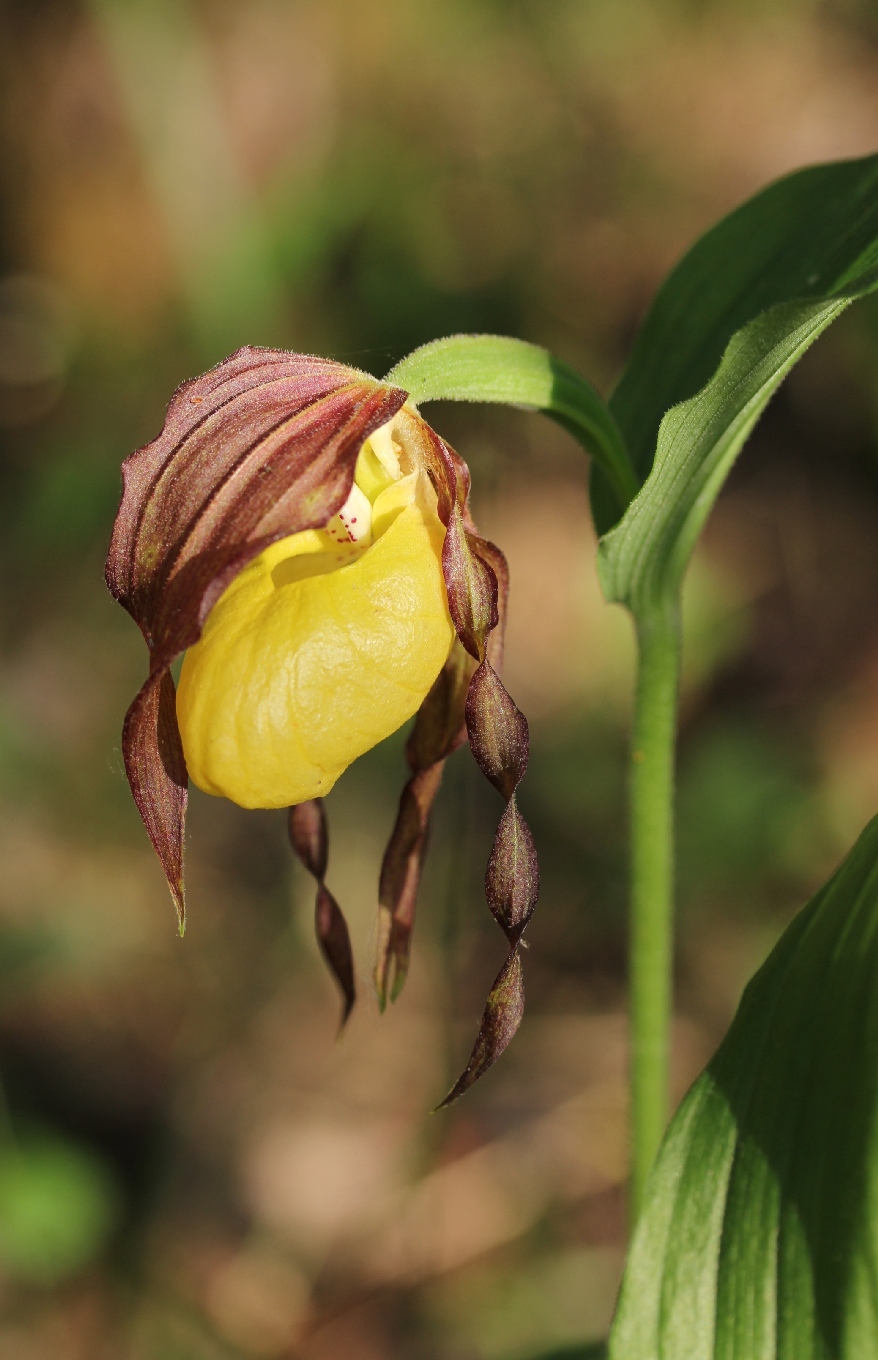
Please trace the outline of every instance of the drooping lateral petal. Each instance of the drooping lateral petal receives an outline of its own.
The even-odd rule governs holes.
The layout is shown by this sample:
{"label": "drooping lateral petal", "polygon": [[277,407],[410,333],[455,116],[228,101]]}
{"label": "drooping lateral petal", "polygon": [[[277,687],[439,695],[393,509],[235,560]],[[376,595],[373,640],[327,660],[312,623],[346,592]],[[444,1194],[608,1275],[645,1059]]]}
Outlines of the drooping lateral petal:
{"label": "drooping lateral petal", "polygon": [[539,895],[539,871],[536,850],[532,834],[513,796],[505,809],[498,826],[486,873],[486,897],[492,913],[511,944],[517,944],[534,911]]}
{"label": "drooping lateral petal", "polygon": [[410,767],[414,771],[427,768],[452,754],[466,739],[465,718],[465,703],[474,663],[458,642],[453,646],[445,665],[419,711],[416,722],[406,746],[406,754]]}
{"label": "drooping lateral petal", "polygon": [[468,508],[464,506],[464,519],[469,532],[478,537],[478,555],[492,569],[497,585],[497,607],[498,621],[489,634],[486,646],[486,657],[497,674],[501,674],[503,665],[505,636],[509,588],[509,572],[505,556],[498,547],[478,534],[468,515]]}
{"label": "drooping lateral petal", "polygon": [[291,844],[296,854],[309,873],[320,883],[325,877],[328,863],[328,835],[324,804],[322,799],[312,799],[290,808],[288,814],[288,833]]}
{"label": "drooping lateral petal", "polygon": [[511,946],[506,961],[491,990],[469,1063],[443,1105],[457,1098],[495,1063],[516,1031],[523,1012],[523,982],[518,952],[522,935],[534,909],[539,892],[539,874],[533,838],[515,803],[515,791],[527,767],[529,743],[527,722],[502,685],[497,670],[502,661],[502,638],[509,572],[501,550],[479,535],[468,508],[469,474],[463,461],[426,426],[430,448],[426,460],[439,493],[439,511],[447,530],[443,553],[443,568],[452,619],[462,646],[479,663],[470,679],[465,707],[467,732],[477,763],[508,803],[496,834],[486,877],[486,896],[491,910]]}
{"label": "drooping lateral petal", "polygon": [[441,781],[445,759],[466,739],[464,704],[473,663],[458,641],[421,708],[405,751],[412,775],[402,792],[397,819],[383,859],[380,881],[375,971],[375,986],[380,1007],[399,996],[407,974],[418,889],[428,841],[431,809]]}
{"label": "drooping lateral petal", "polygon": [[466,718],[471,749],[484,774],[507,800],[494,840],[485,879],[486,900],[510,947],[508,958],[490,992],[470,1060],[442,1106],[458,1098],[489,1069],[507,1047],[523,1016],[524,992],[519,953],[522,936],[536,906],[539,893],[539,869],[533,835],[516,805],[515,791],[526,770],[529,750],[528,725],[486,658],[472,675],[466,702]]}
{"label": "drooping lateral petal", "polygon": [[431,809],[440,784],[443,762],[466,738],[464,706],[473,666],[484,650],[497,669],[501,665],[508,589],[508,570],[502,552],[477,534],[468,506],[470,479],[466,463],[426,423],[409,417],[405,428],[437,490],[439,515],[447,529],[442,568],[458,642],[421,710],[406,751],[412,775],[402,793],[397,819],[384,857],[379,894],[375,982],[380,1007],[399,995],[406,977],[419,883],[428,841]]}
{"label": "drooping lateral petal", "polygon": [[[177,389],[160,436],[128,458],[123,467],[124,489],[107,560],[106,577],[110,590],[138,623],[150,649],[150,675],[158,681],[177,655],[197,641],[208,612],[233,578],[272,542],[305,529],[321,527],[338,511],[350,491],[357,455],[364,440],[400,410],[406,395],[341,364],[282,351],[244,348],[206,374]],[[125,760],[137,802],[178,902],[182,901],[182,843],[186,780],[164,780],[157,724],[141,716],[136,700],[126,725]]]}
{"label": "drooping lateral petal", "polygon": [[348,928],[343,913],[324,882],[328,859],[328,834],[323,799],[313,799],[289,808],[288,831],[291,844],[298,857],[317,882],[315,909],[315,931],[324,958],[338,984],[343,996],[342,1027],[346,1022],[355,1004],[356,994],[353,956]]}
{"label": "drooping lateral petal", "polygon": [[353,954],[348,927],[344,916],[336,900],[322,882],[318,887],[315,909],[315,931],[322,954],[342,993],[343,1001],[341,1028],[345,1025],[355,1004],[356,994]]}
{"label": "drooping lateral petal", "polygon": [[[450,613],[459,639],[475,661],[482,661],[488,635],[497,628],[500,618],[499,605],[505,604],[506,578],[505,561],[498,549],[478,535],[469,510],[470,475],[466,463],[424,421],[410,417],[407,426],[409,437],[417,443],[419,456],[437,491],[439,516],[446,530],[442,561]],[[502,588],[494,569],[494,562],[502,562],[501,573],[504,577]]]}
{"label": "drooping lateral petal", "polygon": [[508,956],[490,991],[474,1048],[466,1067],[450,1092],[436,1109],[441,1109],[451,1104],[467,1091],[499,1058],[514,1036],[520,1024],[524,1010],[524,987],[520,960],[517,947]]}
{"label": "drooping lateral petal", "polygon": [[442,778],[444,761],[424,769],[416,770],[404,787],[394,827],[383,859],[379,885],[379,903],[376,927],[376,949],[374,980],[379,1007],[383,1012],[388,998],[393,1002],[398,998],[407,977],[418,890],[429,836],[430,813]]}
{"label": "drooping lateral petal", "polygon": [[526,720],[509,695],[491,664],[486,660],[474,671],[466,699],[466,720],[474,756],[486,777],[508,801],[526,770],[529,754],[529,734]]}
{"label": "drooping lateral petal", "polygon": [[497,625],[499,618],[497,606],[498,590],[497,580],[491,567],[477,551],[478,538],[466,531],[462,514],[455,504],[449,519],[443,550],[443,566],[451,615],[459,638],[468,652],[478,661],[483,660],[487,636]]}

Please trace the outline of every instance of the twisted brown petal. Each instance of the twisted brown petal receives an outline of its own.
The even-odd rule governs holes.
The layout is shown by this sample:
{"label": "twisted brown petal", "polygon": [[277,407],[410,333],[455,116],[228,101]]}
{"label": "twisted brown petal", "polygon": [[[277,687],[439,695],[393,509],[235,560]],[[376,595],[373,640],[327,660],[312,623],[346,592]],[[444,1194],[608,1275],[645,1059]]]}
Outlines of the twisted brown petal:
{"label": "twisted brown petal", "polygon": [[499,823],[486,874],[486,897],[492,913],[511,944],[517,943],[530,919],[539,896],[539,872],[536,850],[531,832],[513,797],[507,805]]}
{"label": "twisted brown petal", "polygon": [[[486,894],[491,911],[505,934],[511,950],[492,988],[469,1063],[443,1105],[460,1096],[496,1061],[514,1034],[522,1017],[524,993],[518,947],[539,895],[539,875],[533,838],[515,803],[515,791],[526,770],[529,748],[527,723],[499,680],[509,574],[501,551],[478,534],[468,508],[469,474],[464,463],[429,427],[421,425],[421,455],[437,490],[439,514],[446,527],[443,567],[451,615],[461,646],[478,664],[469,681],[465,709],[466,728],[477,763],[507,802],[495,839],[486,876]],[[395,994],[404,975],[418,878],[425,847],[430,808],[440,779],[430,766],[429,778],[413,763],[413,776],[404,792],[397,822],[386,857],[382,886],[377,975],[379,998],[384,996],[392,966]]]}
{"label": "twisted brown petal", "polygon": [[316,880],[315,926],[317,938],[325,960],[338,984],[343,996],[342,1027],[346,1023],[356,999],[353,956],[348,928],[343,913],[324,883],[328,857],[328,837],[323,799],[314,799],[290,808],[288,819],[289,838],[298,857]]}
{"label": "twisted brown petal", "polygon": [[524,991],[521,965],[517,947],[508,956],[490,991],[474,1047],[466,1067],[452,1089],[436,1109],[441,1109],[451,1104],[467,1091],[497,1060],[514,1036],[520,1024],[524,1009]]}
{"label": "twisted brown petal", "polygon": [[422,421],[409,419],[407,435],[418,443],[420,456],[437,489],[439,513],[446,527],[443,564],[450,609],[459,638],[442,673],[422,706],[406,752],[412,775],[402,794],[397,819],[383,861],[379,894],[375,983],[380,1007],[400,994],[407,972],[417,894],[428,841],[431,809],[440,784],[445,759],[466,739],[464,705],[474,660],[480,661],[487,637],[487,655],[495,666],[501,665],[508,581],[505,559],[498,549],[478,536],[468,510],[469,472],[464,461]]}
{"label": "twisted brown petal", "polygon": [[483,659],[487,635],[499,624],[497,579],[490,565],[478,552],[479,540],[465,529],[464,520],[459,508],[454,505],[449,519],[443,550],[443,567],[451,616],[458,636],[469,654],[479,661]]}
{"label": "twisted brown petal", "polygon": [[498,622],[487,638],[486,657],[498,675],[502,672],[509,587],[509,578],[508,567],[504,554],[494,544],[478,535],[471,522],[468,526],[471,533],[478,537],[478,552],[481,559],[489,565],[497,583],[497,604]]}
{"label": "twisted brown petal", "polygon": [[123,466],[124,488],[108,556],[106,576],[110,590],[139,624],[150,651],[150,678],[128,711],[123,736],[123,753],[134,798],[164,868],[181,918],[183,910],[183,832],[187,781],[171,694],[163,678],[174,658],[197,640],[210,609],[230,581],[270,543],[300,530],[323,526],[343,503],[350,490],[357,454],[365,438],[400,410],[406,395],[341,364],[282,351],[244,348],[206,374],[180,387],[172,400],[160,437],[130,456]]}
{"label": "twisted brown petal", "polygon": [[387,999],[397,1000],[407,975],[418,888],[428,840],[431,809],[441,781],[445,759],[465,740],[464,703],[473,663],[459,644],[455,644],[446,664],[421,707],[405,751],[412,775],[402,792],[397,819],[383,859],[379,889],[375,982],[379,1005],[383,1010]]}
{"label": "twisted brown petal", "polygon": [[328,860],[328,835],[324,804],[322,799],[313,799],[290,808],[288,815],[288,834],[293,849],[308,872],[320,883],[325,877]]}
{"label": "twisted brown petal", "polygon": [[426,769],[416,770],[404,787],[394,827],[383,859],[379,885],[379,902],[376,929],[376,949],[374,980],[379,1008],[384,1011],[388,998],[394,1002],[401,993],[408,973],[411,938],[414,924],[417,896],[429,835],[430,812],[444,772],[441,760]]}
{"label": "twisted brown petal", "polygon": [[505,689],[492,665],[486,659],[473,674],[466,700],[466,720],[474,755],[484,774],[508,801],[526,770],[529,753],[529,734],[526,720]]}
{"label": "twisted brown petal", "polygon": [[450,1104],[478,1080],[504,1051],[520,1024],[524,1006],[524,985],[518,952],[521,939],[539,896],[539,872],[535,845],[528,825],[516,806],[515,791],[527,767],[529,742],[527,722],[506,691],[487,657],[473,674],[466,700],[466,719],[471,749],[483,773],[508,801],[496,833],[486,873],[486,897],[491,912],[505,934],[510,947],[509,955],[491,990],[469,1062],[442,1105]]}

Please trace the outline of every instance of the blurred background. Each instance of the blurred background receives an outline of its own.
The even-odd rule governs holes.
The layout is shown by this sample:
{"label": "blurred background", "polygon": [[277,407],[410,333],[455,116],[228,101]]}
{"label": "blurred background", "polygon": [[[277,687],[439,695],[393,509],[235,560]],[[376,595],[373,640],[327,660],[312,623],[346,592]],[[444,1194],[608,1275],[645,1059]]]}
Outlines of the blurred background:
{"label": "blurred background", "polygon": [[[123,456],[158,432],[172,389],[246,341],[329,354],[380,375],[416,344],[456,330],[506,332],[548,345],[609,392],[659,279],[703,228],[771,178],[805,162],[867,153],[878,147],[878,9],[871,0],[85,0],[0,0],[0,1113],[0,1352],[5,1360],[518,1360],[587,1356],[610,1318],[625,1242],[625,760],[632,650],[626,617],[599,600],[582,451],[544,419],[488,409],[430,408],[428,416],[472,464],[479,526],[506,549],[513,573],[506,684],[531,720],[533,760],[520,798],[541,850],[544,893],[529,935],[527,1018],[503,1062],[451,1112],[430,1114],[465,1060],[504,944],[483,903],[482,876],[500,803],[463,750],[450,763],[440,799],[408,988],[382,1019],[367,988],[378,867],[404,774],[403,733],[350,769],[331,796],[331,886],[351,918],[363,998],[345,1036],[336,1040],[338,1001],[311,939],[312,885],[292,864],[281,814],[254,813],[193,793],[189,841],[190,927],[180,942],[166,888],[125,785],[119,748],[121,718],[146,669],[143,642],[101,581]],[[818,343],[771,406],[718,504],[689,580],[680,772],[680,899],[675,1076],[679,1096],[722,1036],[747,976],[878,805],[878,306],[863,302]]]}

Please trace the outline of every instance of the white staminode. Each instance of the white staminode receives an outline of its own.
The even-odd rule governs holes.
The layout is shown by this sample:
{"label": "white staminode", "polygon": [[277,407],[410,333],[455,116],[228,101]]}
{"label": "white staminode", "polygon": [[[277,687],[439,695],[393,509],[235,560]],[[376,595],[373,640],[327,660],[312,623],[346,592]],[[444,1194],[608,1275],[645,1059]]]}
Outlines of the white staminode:
{"label": "white staminode", "polygon": [[346,501],[340,510],[326,525],[326,531],[336,544],[359,544],[364,547],[371,535],[372,507],[365,493],[354,483]]}
{"label": "white staminode", "polygon": [[401,476],[401,470],[398,455],[402,448],[392,440],[392,420],[374,432],[370,437],[369,442],[373,451],[387,474],[395,481],[399,480]]}

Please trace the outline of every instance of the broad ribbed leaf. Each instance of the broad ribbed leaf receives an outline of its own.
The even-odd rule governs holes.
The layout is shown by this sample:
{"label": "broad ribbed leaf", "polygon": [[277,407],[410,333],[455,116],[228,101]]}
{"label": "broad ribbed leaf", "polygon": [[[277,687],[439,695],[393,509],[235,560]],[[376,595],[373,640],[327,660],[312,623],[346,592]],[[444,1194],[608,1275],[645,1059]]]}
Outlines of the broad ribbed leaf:
{"label": "broad ribbed leaf", "polygon": [[[812,342],[856,298],[878,287],[878,156],[866,160],[811,168],[778,182],[724,220],[696,244],[661,289],[611,404],[645,484],[616,528],[603,537],[599,554],[599,571],[606,598],[627,604],[638,617],[675,603],[691,550],[736,456],[777,387]],[[592,503],[601,528],[606,528],[607,513],[597,484]]]}
{"label": "broad ribbed leaf", "polygon": [[732,336],[773,305],[796,300],[822,300],[844,287],[861,257],[872,250],[878,228],[878,155],[857,160],[810,167],[775,182],[720,221],[696,242],[667,278],[656,297],[609,403],[639,475],[645,479],[651,468],[659,426],[668,409],[698,392],[715,372]]}
{"label": "broad ribbed leaf", "polygon": [[863,1360],[878,1353],[878,818],[874,819],[832,879],[794,921],[748,987],[726,1040],[677,1112],[648,1185],[646,1203],[631,1250],[609,1348],[610,1360]]}
{"label": "broad ribbed leaf", "polygon": [[629,503],[638,485],[622,436],[610,411],[594,388],[575,370],[540,347],[517,339],[488,335],[458,335],[434,341],[411,353],[387,375],[386,381],[407,391],[416,404],[439,399],[510,404],[542,411],[571,432],[595,458],[603,470],[619,511]]}
{"label": "broad ribbed leaf", "polygon": [[849,305],[846,299],[825,303],[785,304],[768,311],[733,338],[713,379],[697,396],[671,410],[661,424],[655,466],[641,493],[633,501],[619,525],[601,540],[598,553],[598,571],[606,599],[626,604],[639,619],[659,609],[675,607],[685,570],[701,529],[740,450],[777,387],[812,342]]}

